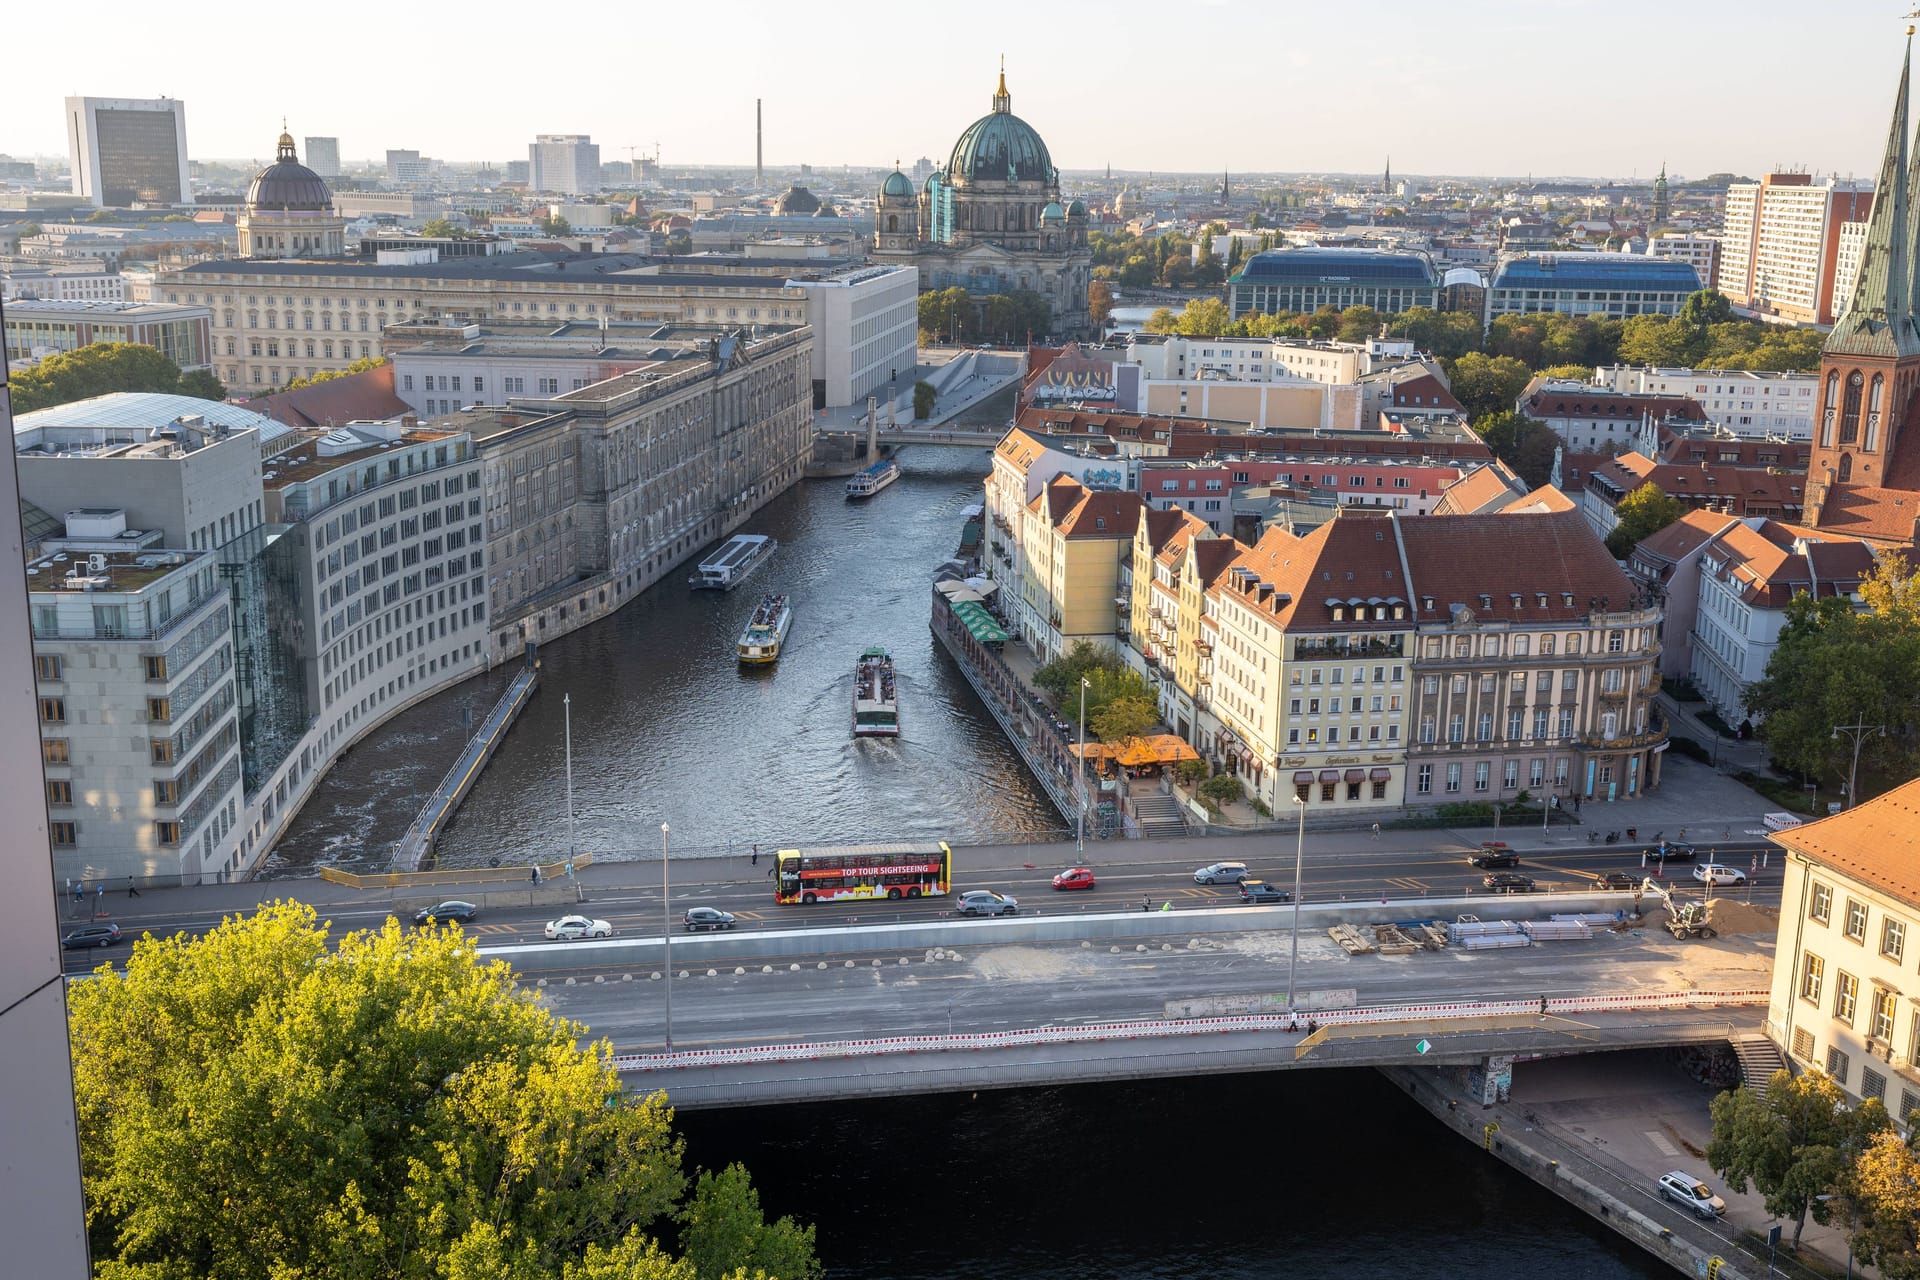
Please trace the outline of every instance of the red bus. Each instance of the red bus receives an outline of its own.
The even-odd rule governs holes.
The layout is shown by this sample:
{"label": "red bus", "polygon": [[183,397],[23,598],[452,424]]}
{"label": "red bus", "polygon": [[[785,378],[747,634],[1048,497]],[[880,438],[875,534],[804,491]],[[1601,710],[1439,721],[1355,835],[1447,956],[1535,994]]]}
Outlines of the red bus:
{"label": "red bus", "polygon": [[783,904],[854,899],[898,899],[947,894],[950,884],[952,853],[946,841],[923,844],[879,844],[830,847],[808,850],[783,849],[776,853],[776,900]]}

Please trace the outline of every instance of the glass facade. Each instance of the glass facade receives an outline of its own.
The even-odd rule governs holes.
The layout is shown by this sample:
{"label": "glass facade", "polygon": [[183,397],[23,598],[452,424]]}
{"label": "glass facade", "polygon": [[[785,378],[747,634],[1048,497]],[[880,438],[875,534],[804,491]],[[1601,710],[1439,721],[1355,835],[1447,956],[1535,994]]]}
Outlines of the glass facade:
{"label": "glass facade", "polygon": [[181,191],[176,116],[171,112],[102,108],[95,111],[101,188],[99,199],[107,206],[127,206],[136,203],[185,203],[187,194]]}

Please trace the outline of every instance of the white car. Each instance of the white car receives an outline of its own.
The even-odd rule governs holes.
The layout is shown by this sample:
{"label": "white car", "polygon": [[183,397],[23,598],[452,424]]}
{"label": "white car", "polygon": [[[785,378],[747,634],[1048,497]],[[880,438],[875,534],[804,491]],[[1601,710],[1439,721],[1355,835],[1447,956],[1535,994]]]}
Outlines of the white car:
{"label": "white car", "polygon": [[975,890],[961,893],[956,900],[956,913],[965,916],[993,916],[1017,914],[1018,904],[1014,897],[985,890]]}
{"label": "white car", "polygon": [[575,940],[583,938],[611,938],[615,932],[608,921],[570,914],[545,924],[545,936],[551,940]]}
{"label": "white car", "polygon": [[1735,868],[1721,864],[1697,864],[1693,871],[1693,879],[1711,886],[1746,884],[1748,877],[1745,873]]}
{"label": "white car", "polygon": [[1683,1171],[1671,1171],[1659,1177],[1657,1185],[1661,1195],[1694,1213],[1703,1219],[1710,1221],[1725,1213],[1725,1202],[1697,1177]]}

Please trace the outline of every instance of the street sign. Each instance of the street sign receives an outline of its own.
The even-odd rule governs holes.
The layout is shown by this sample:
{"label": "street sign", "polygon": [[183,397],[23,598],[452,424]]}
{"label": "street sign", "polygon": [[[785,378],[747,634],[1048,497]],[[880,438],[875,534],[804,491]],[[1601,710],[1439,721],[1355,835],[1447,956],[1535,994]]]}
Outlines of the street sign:
{"label": "street sign", "polygon": [[1429,1041],[1425,1039],[1421,1039],[1413,1046],[1417,1054],[1424,1055],[1428,1053],[1432,1047]]}

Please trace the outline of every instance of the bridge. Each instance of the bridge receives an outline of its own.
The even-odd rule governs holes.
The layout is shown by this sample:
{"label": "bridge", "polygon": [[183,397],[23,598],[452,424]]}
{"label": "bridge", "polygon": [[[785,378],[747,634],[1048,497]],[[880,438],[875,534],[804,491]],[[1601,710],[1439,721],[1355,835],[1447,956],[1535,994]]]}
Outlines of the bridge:
{"label": "bridge", "polygon": [[[701,1108],[1222,1072],[1423,1064],[1466,1065],[1495,1080],[1516,1056],[1577,1054],[1736,1039],[1759,1032],[1765,1013],[1770,957],[1735,940],[1679,942],[1654,928],[1515,949],[1350,956],[1328,936],[1334,925],[1476,913],[1484,919],[1619,909],[1620,899],[1577,894],[1527,900],[1303,905],[1295,971],[1291,906],[982,920],[761,931],[674,938],[669,979],[660,937],[483,948],[483,956],[508,959],[554,1010],[615,1043],[619,1066],[634,1089],[666,1088],[676,1106]],[[671,983],[672,1052],[663,1043]],[[1290,973],[1297,977],[1293,1014],[1286,1010]],[[1689,984],[1677,987],[1671,974],[1684,966]]]}
{"label": "bridge", "polygon": [[[933,426],[929,427],[896,427],[879,429],[877,439],[881,446],[896,449],[911,445],[948,445],[985,448],[994,448],[1006,434],[1007,428],[972,429],[963,427]],[[857,441],[863,439],[867,433],[863,431],[818,431],[815,435]]]}

